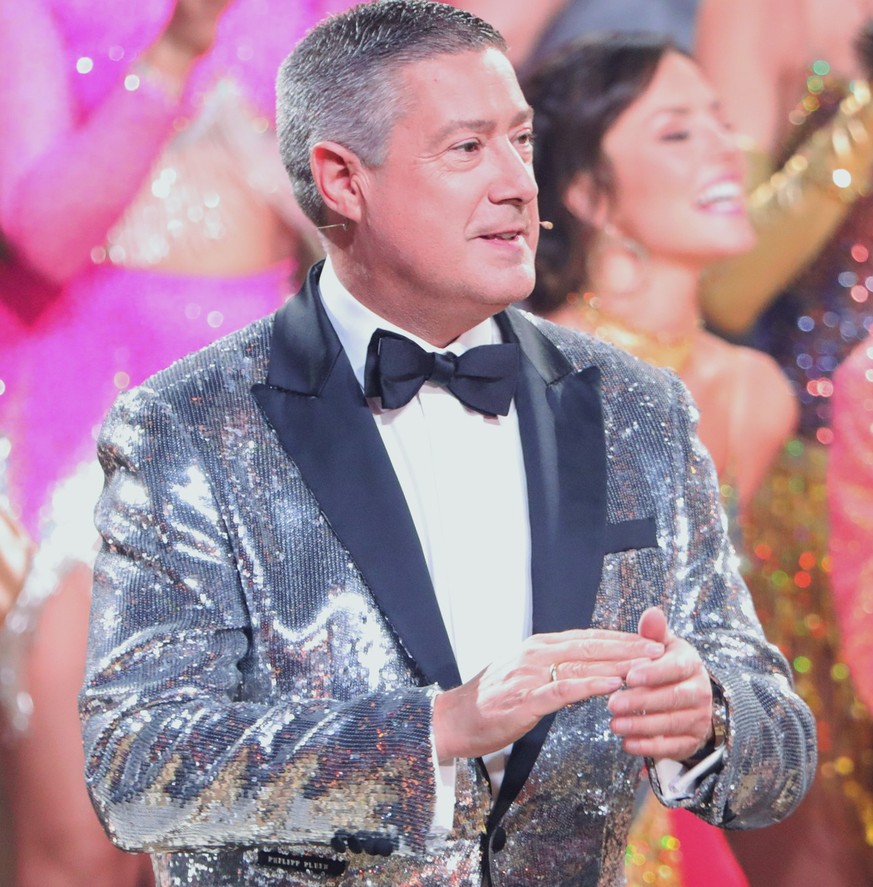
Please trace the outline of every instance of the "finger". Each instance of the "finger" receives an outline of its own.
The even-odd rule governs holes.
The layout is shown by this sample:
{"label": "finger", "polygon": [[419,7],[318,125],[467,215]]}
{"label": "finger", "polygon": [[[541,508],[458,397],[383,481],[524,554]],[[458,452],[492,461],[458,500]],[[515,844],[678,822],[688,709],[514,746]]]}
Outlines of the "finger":
{"label": "finger", "polygon": [[23,528],[19,522],[12,517],[4,508],[0,507],[0,542],[4,548],[6,544],[12,544],[19,543],[26,538]]}
{"label": "finger", "polygon": [[667,653],[659,659],[640,662],[629,671],[627,677],[627,684],[632,687],[650,687],[668,685],[694,679],[703,680],[706,675],[705,667],[696,650],[684,642],[679,645],[674,641]]}
{"label": "finger", "polygon": [[559,632],[540,633],[532,636],[529,640],[544,644],[561,644],[569,642],[582,642],[590,640],[602,640],[623,641],[640,637],[632,632],[609,629],[570,629]]}
{"label": "finger", "polygon": [[666,650],[662,644],[641,638],[636,635],[625,633],[618,639],[587,638],[583,640],[568,640],[558,644],[546,645],[534,651],[538,661],[556,662],[573,661],[585,662],[629,660],[634,659],[647,661],[661,657]]}
{"label": "finger", "polygon": [[643,637],[666,644],[669,642],[671,635],[669,631],[667,620],[663,610],[657,607],[650,607],[642,615],[639,622],[638,629],[639,634]]}
{"label": "finger", "polygon": [[700,749],[701,743],[693,737],[678,737],[659,736],[650,738],[627,738],[623,740],[622,747],[629,754],[652,759],[656,761],[667,759],[681,761],[688,759]]}
{"label": "finger", "polygon": [[610,724],[612,731],[618,736],[628,739],[635,738],[640,739],[658,737],[691,737],[700,745],[709,735],[706,713],[697,709],[641,714],[613,718]]}
{"label": "finger", "polygon": [[615,676],[621,678],[621,686],[624,686],[627,673],[641,661],[639,658],[610,660],[606,659],[600,659],[592,661],[582,660],[567,660],[551,663],[548,670],[550,681],[578,679],[596,676]]}
{"label": "finger", "polygon": [[613,676],[595,676],[578,679],[569,679],[546,683],[530,692],[531,703],[536,707],[540,716],[554,712],[566,706],[596,697],[607,696],[615,691],[621,684],[621,678]]}
{"label": "finger", "polygon": [[614,716],[633,714],[643,711],[651,713],[670,711],[693,710],[698,709],[703,712],[711,711],[712,701],[711,686],[695,681],[687,681],[654,689],[643,688],[623,689],[613,694],[609,702],[609,708]]}
{"label": "finger", "polygon": [[5,511],[0,508],[0,582],[6,595],[14,599],[28,571],[33,555],[33,547],[20,524]]}

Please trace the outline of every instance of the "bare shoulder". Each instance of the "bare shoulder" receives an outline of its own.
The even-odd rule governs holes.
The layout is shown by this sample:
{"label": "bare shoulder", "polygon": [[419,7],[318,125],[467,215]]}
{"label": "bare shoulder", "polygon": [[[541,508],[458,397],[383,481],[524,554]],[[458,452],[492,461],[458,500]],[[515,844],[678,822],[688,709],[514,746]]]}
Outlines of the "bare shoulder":
{"label": "bare shoulder", "polygon": [[798,402],[790,383],[776,361],[769,355],[755,349],[741,346],[730,346],[736,349],[736,383],[737,407],[734,423],[735,427],[756,428],[755,434],[747,436],[749,445],[755,445],[775,453],[795,430],[799,416]]}
{"label": "bare shoulder", "polygon": [[736,484],[741,507],[747,504],[762,481],[777,454],[795,430],[799,414],[797,402],[790,384],[773,358],[757,350],[733,344],[707,333],[702,343],[709,369],[707,389],[710,393],[710,405],[717,407],[718,417],[717,432],[721,464]]}
{"label": "bare shoulder", "polygon": [[754,445],[760,445],[768,441],[782,440],[792,433],[798,417],[798,409],[794,393],[788,380],[772,357],[756,349],[734,344],[708,332],[702,334],[699,352],[702,356],[698,370],[701,390],[708,391],[712,400],[719,403],[730,428],[741,431],[743,437]]}

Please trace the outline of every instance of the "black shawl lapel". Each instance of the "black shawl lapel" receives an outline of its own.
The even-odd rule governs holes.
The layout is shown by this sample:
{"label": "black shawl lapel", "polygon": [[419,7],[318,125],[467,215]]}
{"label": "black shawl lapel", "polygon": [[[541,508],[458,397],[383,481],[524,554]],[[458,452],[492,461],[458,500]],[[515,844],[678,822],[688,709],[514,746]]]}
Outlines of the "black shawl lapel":
{"label": "black shawl lapel", "polygon": [[[532,551],[533,633],[554,632],[589,627],[601,576],[606,526],[606,448],[599,388],[599,369],[593,366],[577,371],[554,345],[517,311],[510,309],[497,318],[506,341],[519,341],[523,354],[516,403],[527,478]],[[493,830],[518,794],[535,763],[555,715],[550,715],[514,744],[501,789],[488,821],[489,832]]]}
{"label": "black shawl lapel", "polygon": [[321,265],[315,265],[300,292],[277,312],[273,328],[267,384],[252,386],[254,396],[318,502],[335,533],[348,550],[399,639],[428,682],[449,688],[461,682],[411,515],[363,393],[322,306],[317,286]]}
{"label": "black shawl lapel", "polygon": [[516,401],[528,488],[532,549],[533,633],[554,632],[589,626],[600,581],[606,530],[606,446],[599,387],[600,370],[592,365],[576,371],[565,356],[521,313],[512,309],[497,317],[507,339],[520,341],[523,357]]}

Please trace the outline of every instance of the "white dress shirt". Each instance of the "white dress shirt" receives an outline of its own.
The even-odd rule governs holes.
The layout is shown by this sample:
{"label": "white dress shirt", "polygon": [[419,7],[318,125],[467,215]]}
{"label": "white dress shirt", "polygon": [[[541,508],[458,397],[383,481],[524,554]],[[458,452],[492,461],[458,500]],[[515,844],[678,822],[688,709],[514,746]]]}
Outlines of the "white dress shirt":
{"label": "white dress shirt", "polygon": [[[447,632],[463,682],[472,678],[490,663],[516,654],[521,641],[531,633],[530,532],[525,472],[515,404],[506,417],[488,417],[467,408],[445,388],[426,382],[416,396],[400,410],[382,410],[378,397],[370,400],[373,415],[414,521]],[[471,329],[446,348],[440,350],[382,318],[357,301],[340,282],[330,261],[326,261],[319,280],[324,306],[362,388],[368,344],[377,327],[404,335],[428,351],[442,350],[460,354],[472,347],[502,341],[495,322],[491,318]],[[502,780],[508,749],[485,758],[495,795]],[[443,774],[453,785],[453,768]]]}

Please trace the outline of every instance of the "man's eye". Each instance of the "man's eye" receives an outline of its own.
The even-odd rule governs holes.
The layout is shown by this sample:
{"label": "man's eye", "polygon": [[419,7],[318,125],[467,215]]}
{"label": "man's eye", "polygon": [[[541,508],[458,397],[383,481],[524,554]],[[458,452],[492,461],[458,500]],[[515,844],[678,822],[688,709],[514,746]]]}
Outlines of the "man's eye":
{"label": "man's eye", "polygon": [[480,143],[474,139],[470,141],[461,143],[455,146],[454,150],[464,153],[474,153],[480,148]]}
{"label": "man's eye", "polygon": [[684,141],[689,139],[691,134],[688,130],[678,130],[667,133],[662,137],[662,141]]}

